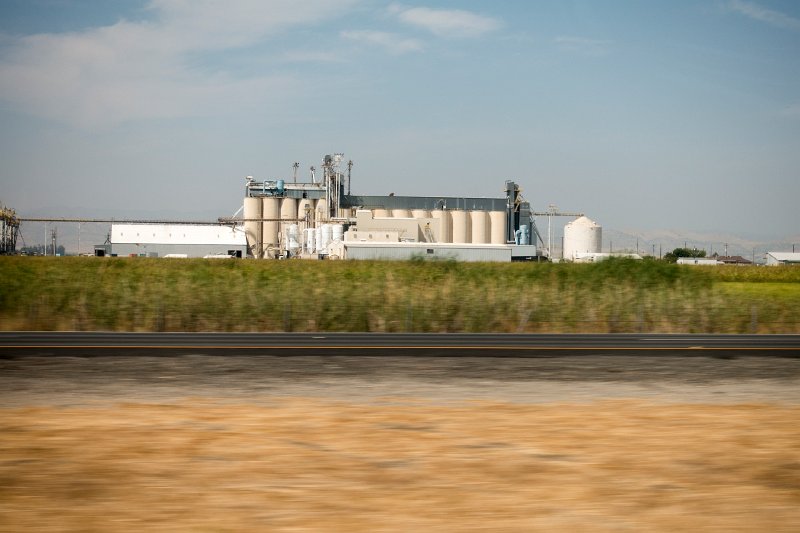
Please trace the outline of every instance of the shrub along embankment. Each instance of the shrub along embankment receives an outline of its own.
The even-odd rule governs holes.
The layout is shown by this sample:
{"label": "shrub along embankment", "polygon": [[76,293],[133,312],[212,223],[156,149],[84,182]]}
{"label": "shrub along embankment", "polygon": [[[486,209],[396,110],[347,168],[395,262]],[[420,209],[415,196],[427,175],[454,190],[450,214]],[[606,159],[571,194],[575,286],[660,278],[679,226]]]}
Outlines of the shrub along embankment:
{"label": "shrub along embankment", "polygon": [[525,332],[717,332],[800,333],[800,268],[686,267],[651,261],[612,260],[594,264],[407,262],[206,260],[123,258],[54,258],[4,257],[0,259],[0,329],[9,330],[226,331]]}

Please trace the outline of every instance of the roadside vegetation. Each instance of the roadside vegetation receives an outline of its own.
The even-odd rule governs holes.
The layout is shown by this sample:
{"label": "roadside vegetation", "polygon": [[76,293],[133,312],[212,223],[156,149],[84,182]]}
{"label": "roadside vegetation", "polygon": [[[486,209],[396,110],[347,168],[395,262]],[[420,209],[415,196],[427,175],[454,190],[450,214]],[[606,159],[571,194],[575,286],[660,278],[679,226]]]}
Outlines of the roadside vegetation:
{"label": "roadside vegetation", "polygon": [[0,262],[0,328],[4,330],[207,331],[538,332],[663,332],[800,333],[800,267],[685,267],[657,261],[609,260],[595,264],[475,263],[439,262],[283,261],[52,257],[1,257]]}

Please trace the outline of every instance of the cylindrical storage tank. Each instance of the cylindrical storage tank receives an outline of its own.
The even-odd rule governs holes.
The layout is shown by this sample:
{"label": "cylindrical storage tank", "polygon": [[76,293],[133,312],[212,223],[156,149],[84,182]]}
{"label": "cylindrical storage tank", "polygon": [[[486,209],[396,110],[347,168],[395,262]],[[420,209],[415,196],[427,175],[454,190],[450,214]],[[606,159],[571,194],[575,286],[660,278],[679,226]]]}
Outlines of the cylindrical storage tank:
{"label": "cylindrical storage tank", "polygon": [[390,216],[390,214],[389,210],[382,208],[375,208],[377,209],[373,209],[373,218],[385,218]]}
{"label": "cylindrical storage tank", "polygon": [[315,240],[316,230],[313,228],[308,228],[304,230],[305,237],[304,244],[304,248],[306,252],[310,254],[314,253],[315,249]]}
{"label": "cylindrical storage tank", "polygon": [[467,243],[471,242],[471,233],[469,212],[456,209],[450,212],[452,219],[452,242],[459,244]]}
{"label": "cylindrical storage tank", "polygon": [[319,226],[314,230],[315,232],[315,253],[319,254],[322,250],[322,228],[323,227]]}
{"label": "cylindrical storage tank", "polygon": [[[280,218],[286,222],[280,222],[280,228],[281,234],[284,238],[287,236],[287,232],[289,225],[294,224],[297,218],[297,200],[293,198],[282,198],[280,206]],[[284,241],[281,244],[283,249],[288,249],[288,242]]]}
{"label": "cylindrical storage tank", "polygon": [[292,252],[296,252],[299,247],[300,249],[299,234],[299,228],[298,224],[293,223],[288,225],[287,230],[286,248]]}
{"label": "cylindrical storage tank", "polygon": [[298,204],[296,199],[292,198],[284,198],[281,200],[280,215],[280,219],[290,221],[292,223],[296,222],[298,212],[297,209]]}
{"label": "cylindrical storage tank", "polygon": [[280,229],[280,224],[278,220],[280,217],[280,199],[273,197],[267,197],[263,199],[263,217],[265,220],[262,227],[262,256],[266,257],[267,248],[278,246],[278,236]]}
{"label": "cylindrical storage tank", "polygon": [[392,217],[397,218],[410,218],[411,216],[411,211],[407,209],[392,209]]}
{"label": "cylindrical storage tank", "polygon": [[243,218],[245,219],[244,226],[248,249],[248,253],[254,257],[258,257],[261,251],[260,246],[262,235],[262,224],[260,220],[246,220],[249,219],[262,219],[262,202],[261,198],[247,197],[244,200]]}
{"label": "cylindrical storage tank", "polygon": [[331,237],[332,241],[343,241],[343,224],[332,224],[331,227]]}
{"label": "cylindrical storage tank", "polygon": [[429,211],[424,209],[413,209],[411,212],[411,216],[416,219],[421,219],[428,218],[432,217]]}
{"label": "cylindrical storage tank", "polygon": [[306,198],[303,198],[298,201],[297,210],[297,218],[301,219],[301,224],[306,224],[306,221],[308,221],[308,225],[312,225],[315,219],[314,212],[314,200]]}
{"label": "cylindrical storage tank", "polygon": [[331,242],[332,232],[332,228],[330,224],[323,224],[320,229],[320,234],[318,235],[317,246],[317,253],[327,253],[327,247]]}
{"label": "cylindrical storage tank", "polygon": [[490,243],[495,245],[500,244],[506,244],[506,240],[507,238],[506,233],[507,213],[504,211],[489,211],[490,237]]}
{"label": "cylindrical storage tank", "polygon": [[570,260],[574,260],[577,253],[600,253],[602,245],[602,227],[587,217],[583,216],[568,223],[564,228],[564,249],[563,258]]}
{"label": "cylindrical storage tank", "polygon": [[439,242],[444,243],[448,243],[452,242],[452,219],[449,211],[441,210],[433,210],[431,213],[432,218],[440,220]]}
{"label": "cylindrical storage tank", "polygon": [[487,212],[483,210],[475,210],[470,212],[471,234],[471,242],[474,244],[489,244],[489,220]]}
{"label": "cylindrical storage tank", "polygon": [[325,198],[321,198],[316,201],[314,206],[315,210],[315,220],[318,226],[322,222],[328,220],[329,216],[326,212]]}

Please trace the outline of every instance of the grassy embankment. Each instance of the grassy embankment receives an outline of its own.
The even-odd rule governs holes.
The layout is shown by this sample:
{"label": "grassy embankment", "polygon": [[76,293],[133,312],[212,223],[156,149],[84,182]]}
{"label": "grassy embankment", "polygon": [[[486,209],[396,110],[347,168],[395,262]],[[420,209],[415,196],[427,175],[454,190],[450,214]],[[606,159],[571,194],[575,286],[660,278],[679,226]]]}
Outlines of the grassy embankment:
{"label": "grassy embankment", "polygon": [[685,267],[656,262],[610,261],[597,264],[484,264],[445,262],[368,262],[256,261],[2,257],[0,261],[0,330],[258,331],[575,332],[717,332],[800,333],[800,268],[712,267]]}

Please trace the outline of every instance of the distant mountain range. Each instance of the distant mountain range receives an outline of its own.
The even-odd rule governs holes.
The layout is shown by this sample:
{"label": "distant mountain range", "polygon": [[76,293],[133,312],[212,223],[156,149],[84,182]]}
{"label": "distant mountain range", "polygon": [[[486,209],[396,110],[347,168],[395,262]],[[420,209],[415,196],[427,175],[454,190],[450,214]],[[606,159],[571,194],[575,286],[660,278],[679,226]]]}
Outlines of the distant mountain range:
{"label": "distant mountain range", "polygon": [[658,256],[679,247],[695,248],[706,251],[707,255],[738,255],[757,262],[763,262],[766,252],[774,251],[791,252],[794,244],[795,250],[800,252],[800,234],[789,235],[782,238],[766,237],[747,237],[735,234],[670,230],[641,231],[631,230],[617,230],[603,227],[603,251],[608,251],[612,246],[614,251],[629,251]]}

